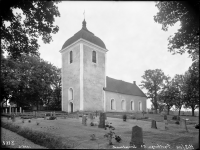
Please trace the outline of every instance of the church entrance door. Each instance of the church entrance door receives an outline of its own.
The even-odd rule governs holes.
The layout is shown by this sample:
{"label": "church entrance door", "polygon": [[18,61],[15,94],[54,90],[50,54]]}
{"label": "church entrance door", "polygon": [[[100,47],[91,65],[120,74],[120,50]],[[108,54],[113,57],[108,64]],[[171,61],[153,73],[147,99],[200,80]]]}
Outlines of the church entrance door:
{"label": "church entrance door", "polygon": [[73,110],[73,104],[74,103],[70,102],[70,111],[72,114]]}

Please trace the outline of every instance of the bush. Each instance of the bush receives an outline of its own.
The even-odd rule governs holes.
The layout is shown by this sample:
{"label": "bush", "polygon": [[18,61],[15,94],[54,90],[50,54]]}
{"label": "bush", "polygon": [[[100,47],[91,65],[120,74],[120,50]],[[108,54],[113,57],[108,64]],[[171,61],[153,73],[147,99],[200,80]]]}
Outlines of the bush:
{"label": "bush", "polygon": [[177,121],[174,123],[179,125],[180,124],[179,121]]}
{"label": "bush", "polygon": [[54,116],[50,116],[48,120],[55,120],[57,118]]}

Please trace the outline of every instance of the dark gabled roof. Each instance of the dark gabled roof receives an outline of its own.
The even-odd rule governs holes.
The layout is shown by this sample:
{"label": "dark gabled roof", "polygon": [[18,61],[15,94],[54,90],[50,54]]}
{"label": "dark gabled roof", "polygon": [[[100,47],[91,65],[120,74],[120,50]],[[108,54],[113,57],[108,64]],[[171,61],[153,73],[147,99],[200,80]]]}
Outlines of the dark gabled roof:
{"label": "dark gabled roof", "polygon": [[68,46],[70,45],[81,38],[86,40],[101,47],[106,49],[106,47],[104,43],[101,39],[97,37],[91,32],[86,28],[86,23],[84,19],[82,29],[79,31],[66,41],[62,47],[62,49],[63,49]]}
{"label": "dark gabled roof", "polygon": [[106,77],[106,88],[104,88],[105,91],[109,91],[112,92],[125,94],[137,96],[143,97],[147,97],[137,85],[132,83],[126,82],[121,80],[117,80],[109,77]]}

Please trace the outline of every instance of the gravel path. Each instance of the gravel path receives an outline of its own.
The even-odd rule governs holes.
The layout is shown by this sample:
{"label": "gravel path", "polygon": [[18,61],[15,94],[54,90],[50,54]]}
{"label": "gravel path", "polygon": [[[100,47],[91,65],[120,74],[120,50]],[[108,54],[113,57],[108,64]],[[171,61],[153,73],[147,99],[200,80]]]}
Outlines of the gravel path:
{"label": "gravel path", "polygon": [[29,140],[11,131],[1,127],[1,142],[2,146],[5,146],[9,148],[25,148],[40,149],[46,149],[46,148],[39,145],[35,144]]}

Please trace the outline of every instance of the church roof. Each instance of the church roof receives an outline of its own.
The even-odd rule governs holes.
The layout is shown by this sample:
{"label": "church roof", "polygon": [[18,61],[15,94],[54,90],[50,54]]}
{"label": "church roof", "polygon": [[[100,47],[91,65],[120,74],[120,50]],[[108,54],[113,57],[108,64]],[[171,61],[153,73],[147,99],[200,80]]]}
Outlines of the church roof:
{"label": "church roof", "polygon": [[127,82],[121,80],[117,80],[109,77],[106,77],[106,88],[104,88],[105,91],[109,91],[112,92],[125,94],[137,96],[143,97],[147,97],[146,96],[142,91],[136,84]]}
{"label": "church roof", "polygon": [[73,35],[75,36],[73,36],[66,41],[62,47],[62,49],[63,49],[68,46],[70,45],[81,38],[86,40],[101,47],[106,49],[106,47],[104,43],[101,39],[97,37],[91,32],[87,29],[85,19],[84,20],[82,23],[83,25],[82,24],[82,29],[76,33]]}

